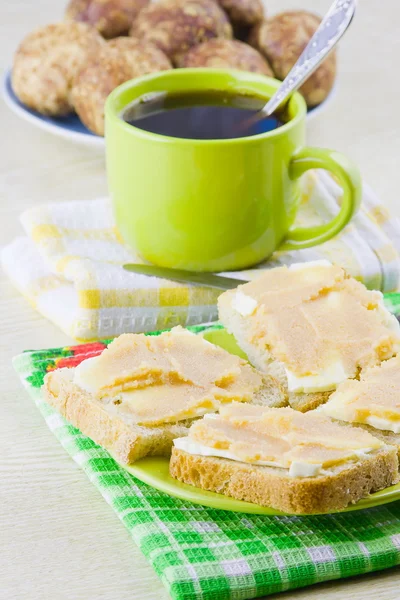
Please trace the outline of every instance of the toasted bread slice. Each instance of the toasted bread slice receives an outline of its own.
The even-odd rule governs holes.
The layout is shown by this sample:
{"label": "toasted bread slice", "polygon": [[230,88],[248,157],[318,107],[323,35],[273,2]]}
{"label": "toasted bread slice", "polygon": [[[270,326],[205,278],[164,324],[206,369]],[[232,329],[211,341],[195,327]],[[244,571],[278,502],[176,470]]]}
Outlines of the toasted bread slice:
{"label": "toasted bread slice", "polygon": [[72,382],[74,369],[63,368],[46,374],[43,391],[45,400],[54,408],[69,422],[98,444],[109,450],[122,464],[129,464],[147,455],[170,455],[173,439],[179,436],[186,436],[189,423],[184,421],[176,424],[167,424],[160,427],[145,427],[133,424],[118,410],[118,406],[113,405],[115,410],[97,400],[87,392]]}
{"label": "toasted bread slice", "polygon": [[373,492],[398,482],[398,462],[396,450],[393,446],[383,446],[382,448],[352,463],[346,463],[332,468],[326,473],[314,477],[294,478],[289,476],[287,470],[274,467],[258,466],[226,459],[192,454],[173,447],[170,465],[171,476],[180,481],[199,488],[263,506],[268,506],[287,513],[302,514],[326,513],[340,510]]}
{"label": "toasted bread slice", "polygon": [[229,333],[233,334],[239,347],[245,352],[251,364],[260,371],[271,375],[278,380],[288,397],[289,405],[296,410],[303,412],[315,409],[320,405],[327,401],[332,392],[298,393],[289,392],[287,379],[283,363],[277,360],[266,350],[262,350],[247,341],[247,324],[246,319],[237,312],[233,310],[231,306],[234,290],[225,293],[219,297],[218,304],[219,316],[220,320]]}
{"label": "toasted bread slice", "polygon": [[[108,450],[123,464],[128,464],[146,456],[160,455],[169,456],[174,438],[186,436],[193,419],[149,427],[138,425],[132,421],[132,417],[122,410],[117,403],[101,401],[74,383],[74,369],[63,368],[46,374],[43,390],[45,400],[53,407],[68,421],[97,443]],[[264,385],[256,394],[253,399],[253,403],[267,406],[280,407],[287,404],[287,398],[282,388],[272,376],[264,376],[263,381]]]}

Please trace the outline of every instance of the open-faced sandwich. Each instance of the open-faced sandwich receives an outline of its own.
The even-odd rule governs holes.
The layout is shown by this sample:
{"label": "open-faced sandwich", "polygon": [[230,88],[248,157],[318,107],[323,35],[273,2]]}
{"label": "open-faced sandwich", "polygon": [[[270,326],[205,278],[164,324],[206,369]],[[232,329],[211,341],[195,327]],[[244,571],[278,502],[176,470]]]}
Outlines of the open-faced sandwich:
{"label": "open-faced sandwich", "polygon": [[343,269],[326,261],[318,261],[291,265],[273,269],[253,281],[226,292],[219,297],[219,315],[221,321],[256,368],[277,378],[288,392],[290,405],[297,410],[304,411],[313,409],[326,401],[339,384],[348,379],[358,378],[364,369],[377,365],[395,355],[400,349],[400,328],[397,319],[386,310],[381,292],[368,291],[363,284],[348,276]]}
{"label": "open-faced sandwich", "polygon": [[398,461],[396,448],[373,436],[369,432],[333,421],[328,417],[315,411],[304,414],[287,407],[278,409],[237,403],[232,403],[221,407],[218,415],[206,415],[191,426],[188,436],[175,440],[170,465],[170,474],[180,481],[207,490],[220,493],[238,499],[292,513],[309,514],[339,510],[373,492],[398,482]]}
{"label": "open-faced sandwich", "polygon": [[142,334],[125,334],[116,339],[99,356],[87,359],[74,369],[66,368],[47,373],[44,384],[45,400],[60,412],[67,420],[109,451],[122,463],[128,464],[147,455],[170,455],[173,439],[186,435],[191,424],[204,414],[216,412],[223,404],[235,401],[276,406],[284,405],[287,399],[282,387],[273,377],[260,373],[245,361],[208,342],[201,337],[179,327],[158,336],[146,336]]}
{"label": "open-faced sandwich", "polygon": [[361,374],[360,380],[348,380],[339,385],[337,389],[330,397],[329,401],[318,410],[333,419],[364,428],[376,437],[387,443],[395,446],[400,457],[400,354],[385,362],[380,365],[367,370]]}
{"label": "open-faced sandwich", "polygon": [[398,322],[385,308],[381,293],[369,291],[341,268],[325,261],[275,268],[260,277],[219,296],[220,320],[234,336],[252,364],[180,327],[158,335],[126,334],[114,340],[100,355],[86,360],[73,369],[58,369],[45,375],[44,398],[76,427],[110,452],[123,465],[150,455],[171,456],[170,471],[172,477],[187,484],[286,512],[308,514],[340,510],[371,493],[397,482],[399,478],[400,432],[400,330]]}

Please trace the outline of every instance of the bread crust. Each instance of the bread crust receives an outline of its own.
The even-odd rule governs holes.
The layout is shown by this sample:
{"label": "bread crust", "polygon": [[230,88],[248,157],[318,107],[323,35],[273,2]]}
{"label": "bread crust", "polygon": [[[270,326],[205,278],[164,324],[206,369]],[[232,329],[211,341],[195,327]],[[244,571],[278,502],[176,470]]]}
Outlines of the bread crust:
{"label": "bread crust", "polygon": [[199,488],[263,506],[267,506],[283,512],[297,514],[315,514],[333,512],[344,508],[371,493],[398,482],[398,461],[396,449],[390,446],[385,446],[381,449],[356,462],[331,469],[332,474],[305,478],[293,478],[283,469],[251,465],[226,459],[189,454],[174,447],[172,453],[170,464],[170,473],[172,477],[182,482]]}
{"label": "bread crust", "polygon": [[90,394],[73,383],[73,369],[63,368],[47,374],[44,381],[43,392],[46,402],[58,411],[65,419],[98,444],[110,451],[117,460],[123,464],[130,464],[141,458],[154,455],[169,456],[173,441],[176,437],[186,436],[190,425],[194,421],[184,421],[178,424],[166,424],[162,426],[149,428],[130,423],[117,411],[113,410],[112,405],[108,408],[95,400]]}

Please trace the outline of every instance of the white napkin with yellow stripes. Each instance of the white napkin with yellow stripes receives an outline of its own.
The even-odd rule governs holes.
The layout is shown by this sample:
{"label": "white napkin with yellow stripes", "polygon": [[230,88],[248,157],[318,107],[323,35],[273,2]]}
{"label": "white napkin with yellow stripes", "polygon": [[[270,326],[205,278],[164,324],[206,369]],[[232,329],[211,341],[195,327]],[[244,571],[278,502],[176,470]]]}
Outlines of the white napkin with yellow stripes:
{"label": "white napkin with yellow stripes", "polygon": [[[127,272],[121,267],[126,262],[142,262],[122,241],[115,226],[110,202],[107,197],[93,200],[50,204],[33,208],[22,214],[21,222],[26,235],[16,239],[2,251],[3,267],[14,284],[41,314],[52,321],[70,336],[80,341],[111,337],[124,332],[139,332],[166,328],[179,324],[185,325],[211,321],[217,318],[216,300],[220,291],[213,289],[190,286]],[[317,247],[306,250],[287,252],[276,252],[269,260],[253,269],[235,273],[235,277],[252,278],[263,270],[274,266],[324,258],[341,265],[353,276],[363,281],[368,287],[387,292],[397,291],[400,286],[400,220],[391,217],[369,188],[364,186],[362,207],[351,223],[336,238]],[[307,174],[302,182],[303,193],[296,224],[307,226],[330,220],[338,210],[341,191],[329,175],[322,171]]]}

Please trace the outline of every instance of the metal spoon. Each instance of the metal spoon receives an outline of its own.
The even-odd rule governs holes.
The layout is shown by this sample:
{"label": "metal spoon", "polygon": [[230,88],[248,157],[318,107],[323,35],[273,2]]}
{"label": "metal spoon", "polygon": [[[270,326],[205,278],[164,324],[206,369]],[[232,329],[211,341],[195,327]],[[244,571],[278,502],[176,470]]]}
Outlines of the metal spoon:
{"label": "metal spoon", "polygon": [[287,100],[289,96],[303,84],[305,80],[309,78],[335,46],[347,30],[354,16],[356,7],[356,0],[335,0],[313,36],[300,56],[278,89],[265,106],[255,115],[250,119],[253,123],[259,120],[270,116]]}

